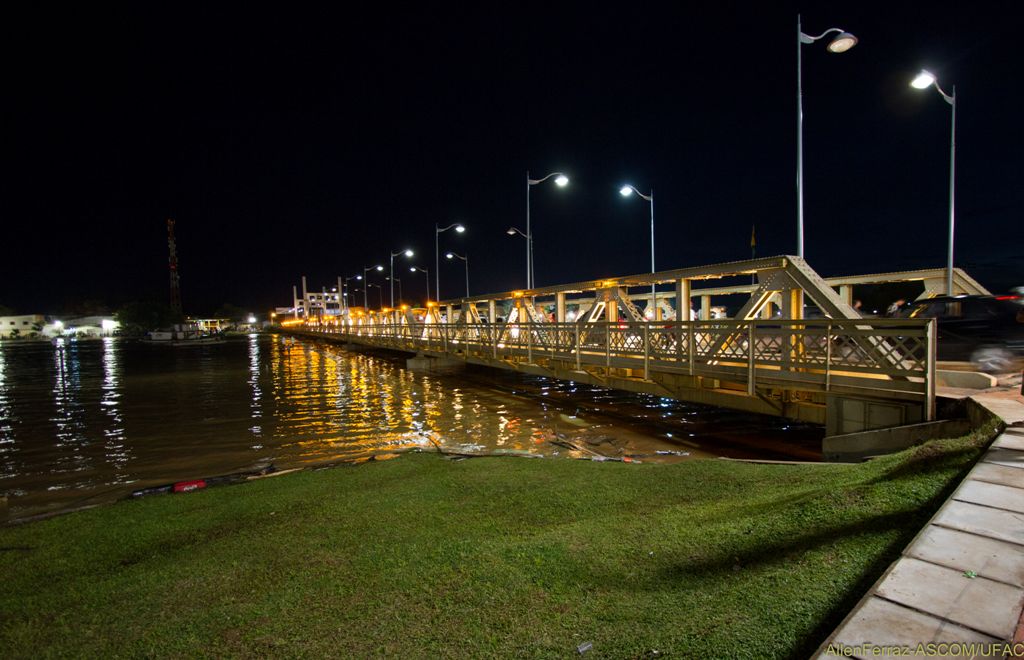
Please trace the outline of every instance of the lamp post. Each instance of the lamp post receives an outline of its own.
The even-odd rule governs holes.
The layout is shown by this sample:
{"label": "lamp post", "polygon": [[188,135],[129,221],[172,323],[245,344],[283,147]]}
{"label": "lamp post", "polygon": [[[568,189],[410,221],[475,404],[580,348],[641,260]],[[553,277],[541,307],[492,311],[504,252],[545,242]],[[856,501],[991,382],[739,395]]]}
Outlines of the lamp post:
{"label": "lamp post", "polygon": [[369,285],[368,278],[366,277],[368,272],[375,270],[379,272],[384,270],[382,265],[367,267],[363,269],[364,281],[365,279],[363,290],[364,296],[364,311],[368,309],[367,294],[367,289]]}
{"label": "lamp post", "polygon": [[[655,251],[654,228],[654,208],[653,187],[649,195],[645,195],[630,184],[624,184],[619,191],[623,197],[628,197],[634,193],[650,203],[650,231],[651,253],[651,274],[655,273]],[[655,318],[657,306],[656,299],[655,285],[652,281],[651,290],[651,319]]]}
{"label": "lamp post", "polygon": [[383,310],[383,286],[378,284],[367,282],[364,288],[364,298],[365,296],[365,289],[370,287],[374,287],[378,288],[379,296],[379,310]]}
{"label": "lamp post", "polygon": [[802,94],[802,66],[801,57],[803,44],[811,44],[830,34],[836,33],[827,46],[828,51],[834,53],[844,53],[856,45],[858,41],[855,36],[839,28],[831,28],[816,36],[808,35],[802,32],[800,18],[798,14],[797,71],[798,130],[797,143],[797,184],[798,238],[797,242],[798,256],[804,257],[804,219],[803,196],[803,127]]}
{"label": "lamp post", "polygon": [[[407,257],[412,257],[415,253],[410,249],[400,250],[400,251],[391,253],[390,260],[389,275],[394,276],[393,263],[394,257],[403,254]],[[393,280],[390,289],[390,304],[393,309],[394,306],[394,287]]]}
{"label": "lamp post", "polygon": [[466,298],[470,297],[469,289],[468,266],[468,256],[464,256],[453,252],[446,253],[446,258],[450,260],[454,258],[460,259],[464,262],[465,268],[466,292]]}
{"label": "lamp post", "polygon": [[410,268],[410,272],[414,273],[418,271],[424,273],[426,277],[426,282],[427,302],[429,303],[430,299],[429,288],[429,270],[414,266]]}
{"label": "lamp post", "polygon": [[951,87],[951,94],[945,93],[939,85],[935,76],[926,70],[922,70],[914,79],[910,85],[917,89],[926,89],[932,85],[951,107],[950,173],[949,187],[948,251],[946,287],[947,295],[953,296],[954,240],[954,213],[955,191],[955,126],[956,101],[955,92],[955,85]]}
{"label": "lamp post", "polygon": [[531,231],[530,204],[530,190],[532,186],[538,185],[551,177],[555,177],[555,184],[560,187],[565,187],[569,182],[568,176],[560,172],[553,172],[539,179],[531,179],[527,170],[526,182],[527,180],[527,205],[526,222],[527,254],[527,264],[528,278],[527,287],[532,289],[535,285],[534,276],[533,243],[533,235]]}
{"label": "lamp post", "polygon": [[506,232],[509,236],[514,236],[517,234],[525,238],[527,242],[527,270],[526,289],[531,289],[531,277],[529,256],[530,250],[530,236],[519,229],[515,227],[510,227]]}
{"label": "lamp post", "polygon": [[348,284],[349,281],[354,279],[355,280],[360,281],[364,278],[362,274],[358,274],[350,277],[344,278],[343,290],[343,294],[345,301],[346,307],[350,305],[349,298],[348,298],[350,290]]}
{"label": "lamp post", "polygon": [[458,233],[464,233],[466,229],[462,224],[454,223],[444,228],[439,228],[439,225],[435,224],[435,270],[436,286],[435,290],[437,294],[438,299],[440,299],[439,286],[439,235],[444,232],[453,229]]}
{"label": "lamp post", "polygon": [[393,278],[389,277],[388,279],[392,279],[396,283],[398,284],[399,294],[399,303],[401,304],[403,300],[402,283],[400,278]]}

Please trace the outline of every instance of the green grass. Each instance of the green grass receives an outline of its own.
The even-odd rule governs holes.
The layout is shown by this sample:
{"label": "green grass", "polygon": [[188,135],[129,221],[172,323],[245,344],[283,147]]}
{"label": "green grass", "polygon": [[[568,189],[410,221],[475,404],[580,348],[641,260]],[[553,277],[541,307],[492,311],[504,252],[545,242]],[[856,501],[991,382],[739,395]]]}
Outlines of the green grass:
{"label": "green grass", "polygon": [[857,466],[759,465],[713,460],[666,465],[490,458],[453,461],[434,455],[407,455],[398,460],[303,473],[186,495],[153,497],[0,530],[0,647],[4,657],[71,656],[400,656],[405,657],[570,656],[581,642],[592,642],[594,657],[635,657],[658,653],[688,657],[807,657],[933,513],[992,435],[980,432],[966,438],[940,441]]}

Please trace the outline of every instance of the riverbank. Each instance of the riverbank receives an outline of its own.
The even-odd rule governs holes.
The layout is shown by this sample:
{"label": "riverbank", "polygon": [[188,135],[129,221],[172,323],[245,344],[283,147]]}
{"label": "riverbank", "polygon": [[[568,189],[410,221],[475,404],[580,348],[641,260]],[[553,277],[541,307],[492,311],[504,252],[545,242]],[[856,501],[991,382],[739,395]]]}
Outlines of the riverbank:
{"label": "riverbank", "polygon": [[7,575],[0,607],[0,645],[11,655],[241,655],[564,656],[589,642],[597,655],[638,656],[657,652],[691,656],[776,657],[809,655],[926,522],[975,461],[994,431],[988,428],[961,439],[938,441],[860,465],[762,465],[710,460],[664,465],[486,458],[454,461],[430,454],[413,454],[387,462],[307,472],[188,495],[155,497],[0,530],[0,549]]}

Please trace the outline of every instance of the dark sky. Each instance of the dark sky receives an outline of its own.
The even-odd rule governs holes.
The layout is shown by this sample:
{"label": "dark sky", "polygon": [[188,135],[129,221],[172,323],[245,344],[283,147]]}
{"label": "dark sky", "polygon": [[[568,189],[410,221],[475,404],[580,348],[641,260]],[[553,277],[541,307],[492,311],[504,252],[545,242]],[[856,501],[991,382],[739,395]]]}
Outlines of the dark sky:
{"label": "dark sky", "polygon": [[[957,90],[957,263],[994,290],[1024,284],[1024,144],[1021,58],[1012,3],[929,4],[927,10],[860,3],[758,3],[559,5],[510,3],[457,7],[452,3],[345,5],[335,13],[190,11],[171,3],[163,13],[132,13],[88,7],[7,17],[4,41],[1,303],[23,312],[58,312],[85,298],[115,306],[132,299],[167,299],[165,218],[176,218],[185,312],[209,313],[226,301],[258,311],[290,303],[291,286],[305,273],[314,288],[386,260],[390,251],[411,246],[433,279],[433,224],[466,223],[466,235],[443,234],[441,250],[468,251],[473,294],[524,286],[524,241],[504,231],[525,224],[525,175],[561,170],[572,178],[569,187],[536,186],[531,195],[538,285],[644,271],[649,268],[648,206],[616,194],[623,181],[656,192],[657,267],[667,269],[749,257],[750,226],[757,225],[758,255],[796,253],[796,14],[810,34],[841,26],[860,37],[859,46],[841,56],[826,52],[824,41],[804,47],[806,258],[825,276],[945,265],[950,109],[934,91],[916,92],[906,83],[924,65]],[[441,263],[442,295],[455,295],[464,289],[461,264]],[[399,272],[407,294],[423,295],[423,275]]]}

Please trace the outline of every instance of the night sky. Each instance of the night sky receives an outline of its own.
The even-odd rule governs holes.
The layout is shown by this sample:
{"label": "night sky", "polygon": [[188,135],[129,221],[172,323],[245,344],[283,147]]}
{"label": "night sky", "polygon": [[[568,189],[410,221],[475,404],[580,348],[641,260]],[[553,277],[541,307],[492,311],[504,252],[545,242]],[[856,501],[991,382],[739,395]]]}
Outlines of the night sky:
{"label": "night sky", "polygon": [[[947,242],[950,108],[934,90],[914,91],[907,82],[924,66],[957,93],[957,263],[995,292],[1024,283],[1024,130],[1018,20],[1011,3],[961,3],[918,10],[867,3],[718,3],[706,6],[501,4],[460,8],[452,4],[376,5],[329,13],[192,12],[170,3],[164,13],[128,13],[91,6],[6,17],[4,46],[1,304],[23,313],[59,313],[86,299],[109,305],[168,297],[165,218],[176,219],[185,312],[206,315],[226,301],[258,312],[291,302],[291,288],[304,273],[314,289],[387,260],[389,252],[410,246],[418,253],[411,263],[434,271],[433,225],[463,222],[468,232],[442,234],[442,297],[463,292],[463,265],[444,262],[445,249],[468,253],[473,294],[517,288],[525,284],[525,242],[504,232],[511,224],[525,229],[525,177],[560,170],[572,178],[565,190],[546,183],[531,190],[538,286],[649,270],[648,204],[616,192],[624,181],[654,192],[659,270],[747,258],[752,224],[756,226],[758,256],[796,252],[796,14],[809,34],[839,26],[859,36],[859,46],[840,56],[825,51],[826,40],[804,47],[806,255],[823,276],[945,266]],[[423,297],[424,277],[401,266],[405,295]]]}

